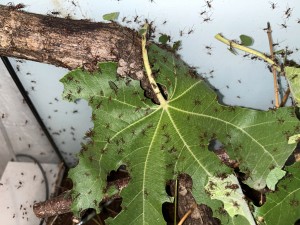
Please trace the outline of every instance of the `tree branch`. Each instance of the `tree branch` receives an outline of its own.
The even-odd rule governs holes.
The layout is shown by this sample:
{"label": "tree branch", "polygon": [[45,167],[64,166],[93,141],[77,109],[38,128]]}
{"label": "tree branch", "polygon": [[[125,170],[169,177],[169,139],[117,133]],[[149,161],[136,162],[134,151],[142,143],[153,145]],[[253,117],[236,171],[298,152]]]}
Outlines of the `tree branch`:
{"label": "tree branch", "polygon": [[155,95],[152,90],[149,82],[143,71],[143,62],[141,49],[141,39],[136,31],[122,26],[114,22],[106,23],[97,23],[84,20],[73,20],[66,18],[60,18],[52,16],[47,16],[30,13],[18,10],[14,7],[4,6],[0,6],[0,56],[13,57],[51,64],[57,66],[66,68],[71,70],[80,67],[92,72],[97,69],[97,62],[113,61],[118,63],[117,73],[121,76],[129,76],[136,80],[140,80],[146,96],[158,103]]}
{"label": "tree branch", "polygon": [[136,31],[121,26],[116,23],[96,23],[83,20],[74,20],[50,16],[46,16],[15,10],[14,8],[0,5],[0,55],[5,56],[14,57],[36,61],[50,64],[70,69],[74,69],[78,67],[83,67],[88,70],[95,70],[97,62],[110,61],[118,62],[119,66],[118,71],[119,75],[123,76],[131,74],[136,79],[141,79],[143,75],[142,67],[141,40]]}

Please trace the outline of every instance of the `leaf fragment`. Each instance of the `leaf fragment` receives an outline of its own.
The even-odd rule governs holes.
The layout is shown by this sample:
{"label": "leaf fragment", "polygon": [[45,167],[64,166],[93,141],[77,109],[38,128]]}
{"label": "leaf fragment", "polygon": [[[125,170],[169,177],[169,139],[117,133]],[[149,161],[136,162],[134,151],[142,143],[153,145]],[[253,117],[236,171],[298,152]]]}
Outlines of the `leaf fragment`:
{"label": "leaf fragment", "polygon": [[269,189],[274,191],[275,189],[275,187],[279,180],[283,178],[285,175],[286,173],[287,172],[277,167],[275,167],[268,175],[266,181],[267,185]]}
{"label": "leaf fragment", "polygon": [[292,94],[294,99],[296,102],[296,104],[299,104],[300,100],[300,68],[286,66],[284,69],[285,71],[285,75],[288,81],[290,88]]}
{"label": "leaf fragment", "polygon": [[250,225],[256,225],[253,217],[251,213],[247,202],[237,179],[233,174],[232,174],[224,178],[214,177],[210,177],[206,186],[205,187],[206,191],[209,192],[212,199],[217,199],[223,202],[224,208],[231,217],[238,215],[240,215],[246,218]]}
{"label": "leaf fragment", "polygon": [[252,37],[245,35],[240,35],[241,45],[248,46],[249,46],[253,45],[254,41]]}
{"label": "leaf fragment", "polygon": [[170,36],[165,34],[162,34],[159,38],[159,42],[163,44],[165,44],[170,41]]}
{"label": "leaf fragment", "polygon": [[114,21],[112,20],[117,20],[119,16],[120,13],[118,12],[114,12],[110,13],[103,15],[103,20]]}

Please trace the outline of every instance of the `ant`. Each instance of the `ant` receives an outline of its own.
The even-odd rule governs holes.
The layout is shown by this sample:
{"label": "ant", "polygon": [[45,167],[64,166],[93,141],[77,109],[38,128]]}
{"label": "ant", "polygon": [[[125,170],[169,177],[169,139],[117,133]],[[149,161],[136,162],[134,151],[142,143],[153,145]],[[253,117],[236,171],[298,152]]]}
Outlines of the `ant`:
{"label": "ant", "polygon": [[137,23],[135,22],[139,23],[141,21],[138,21],[139,16],[137,15],[138,16],[134,17],[134,22]]}
{"label": "ant", "polygon": [[212,21],[211,16],[212,15],[208,16],[205,18],[203,16],[203,22],[207,22]]}
{"label": "ant", "polygon": [[212,4],[213,0],[209,1],[206,1],[207,7],[212,8],[211,2]]}
{"label": "ant", "polygon": [[268,2],[271,4],[271,8],[274,9],[276,8],[277,4],[277,3],[272,2]]}
{"label": "ant", "polygon": [[284,24],[280,24],[282,28],[286,29],[288,26],[287,27],[286,23],[282,23]]}
{"label": "ant", "polygon": [[201,12],[200,13],[201,16],[206,13],[206,10],[205,10]]}
{"label": "ant", "polygon": [[194,27],[190,28],[187,34],[188,34],[188,35],[193,33],[194,32],[193,28]]}

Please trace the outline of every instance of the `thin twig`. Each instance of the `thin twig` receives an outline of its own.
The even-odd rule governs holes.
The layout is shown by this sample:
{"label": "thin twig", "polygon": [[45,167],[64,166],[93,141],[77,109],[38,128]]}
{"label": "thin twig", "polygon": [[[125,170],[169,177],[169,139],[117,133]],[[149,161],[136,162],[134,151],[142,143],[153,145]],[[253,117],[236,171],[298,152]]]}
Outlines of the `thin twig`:
{"label": "thin twig", "polygon": [[288,99],[290,92],[290,88],[288,88],[285,93],[283,97],[281,104],[280,102],[280,107],[286,106],[285,105]]}
{"label": "thin twig", "polygon": [[[277,73],[275,67],[274,69],[274,65],[271,65],[271,67],[273,75],[274,90],[275,98],[275,107],[278,108],[279,108],[279,92],[277,80]],[[271,27],[269,21],[267,24],[267,31],[269,44],[270,50],[271,60],[274,61],[275,57],[274,58],[273,45],[272,37],[271,33],[272,33]]]}
{"label": "thin twig", "polygon": [[177,209],[178,205],[177,207],[178,193],[178,179],[176,178],[175,182],[175,186],[174,201],[174,225],[178,224],[177,223]]}
{"label": "thin twig", "polygon": [[[197,204],[194,204],[191,209],[189,209],[186,213],[181,219],[178,224],[178,225],[182,225],[188,217],[194,210],[197,206]],[[202,218],[201,219],[202,221]]]}

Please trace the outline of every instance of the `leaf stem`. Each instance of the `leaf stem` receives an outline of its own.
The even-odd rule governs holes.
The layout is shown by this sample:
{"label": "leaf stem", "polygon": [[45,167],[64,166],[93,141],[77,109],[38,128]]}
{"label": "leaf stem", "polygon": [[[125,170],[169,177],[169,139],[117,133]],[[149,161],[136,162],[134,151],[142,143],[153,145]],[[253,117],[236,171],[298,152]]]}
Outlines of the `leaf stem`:
{"label": "leaf stem", "polygon": [[147,43],[146,37],[148,26],[147,22],[143,27],[142,32],[142,53],[144,65],[148,79],[151,85],[152,89],[156,96],[160,104],[163,108],[167,107],[167,103],[160,91],[152,74],[151,66],[150,65],[147,51],[146,47],[146,43]]}
{"label": "leaf stem", "polygon": [[[275,107],[278,108],[280,107],[279,102],[279,93],[277,79],[277,73],[275,68],[274,67],[274,63],[271,67],[273,76],[274,89],[275,101]],[[267,31],[269,44],[271,59],[273,62],[275,57],[274,58],[273,46],[273,42],[271,33],[272,33],[271,27],[269,21],[267,24]]]}
{"label": "leaf stem", "polygon": [[222,36],[222,34],[218,33],[220,34],[215,35],[215,38],[220,41],[229,46],[231,47],[229,48],[235,48],[249,53],[255,55],[260,58],[262,59],[271,65],[276,71],[281,72],[281,68],[271,59],[264,54],[260,52],[242,45],[238,44],[231,40],[229,40]]}
{"label": "leaf stem", "polygon": [[178,224],[177,223],[177,207],[178,207],[177,203],[178,197],[178,179],[176,178],[175,182],[175,186],[174,201],[174,225]]}

